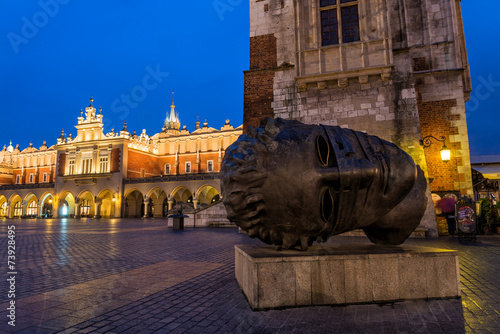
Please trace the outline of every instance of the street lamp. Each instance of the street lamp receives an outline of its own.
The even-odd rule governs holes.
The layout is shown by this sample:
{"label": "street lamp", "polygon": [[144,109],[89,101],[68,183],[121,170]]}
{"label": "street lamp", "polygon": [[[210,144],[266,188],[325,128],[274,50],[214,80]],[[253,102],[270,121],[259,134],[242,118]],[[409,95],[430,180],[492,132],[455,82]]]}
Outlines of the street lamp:
{"label": "street lamp", "polygon": [[442,142],[443,143],[443,147],[440,151],[441,158],[443,162],[447,163],[451,158],[451,152],[449,148],[445,145],[446,138],[447,137],[443,136],[439,139],[431,135],[428,135],[421,140],[421,145],[425,148],[430,147],[432,144],[432,139],[433,139],[438,142]]}

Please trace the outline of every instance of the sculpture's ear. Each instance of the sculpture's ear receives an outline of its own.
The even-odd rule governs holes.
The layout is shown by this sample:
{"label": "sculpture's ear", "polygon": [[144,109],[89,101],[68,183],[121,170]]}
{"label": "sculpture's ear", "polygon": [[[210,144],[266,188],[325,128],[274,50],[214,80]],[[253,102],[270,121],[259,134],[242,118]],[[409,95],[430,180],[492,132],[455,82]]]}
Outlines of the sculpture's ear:
{"label": "sculpture's ear", "polygon": [[275,120],[269,117],[265,117],[267,118],[262,119],[260,123],[260,127],[264,129],[266,134],[269,136],[274,137],[278,135],[280,131],[280,129],[278,125],[282,120],[281,119],[277,119]]}

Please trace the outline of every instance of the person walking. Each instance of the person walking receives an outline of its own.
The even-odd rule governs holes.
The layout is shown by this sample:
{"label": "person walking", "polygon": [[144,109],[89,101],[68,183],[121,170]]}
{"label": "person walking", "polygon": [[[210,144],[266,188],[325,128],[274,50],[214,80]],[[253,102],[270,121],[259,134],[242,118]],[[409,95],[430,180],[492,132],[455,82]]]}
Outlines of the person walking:
{"label": "person walking", "polygon": [[456,201],[454,198],[450,197],[444,197],[439,201],[438,206],[442,210],[446,217],[448,228],[449,235],[455,235],[456,230],[455,211],[455,207]]}

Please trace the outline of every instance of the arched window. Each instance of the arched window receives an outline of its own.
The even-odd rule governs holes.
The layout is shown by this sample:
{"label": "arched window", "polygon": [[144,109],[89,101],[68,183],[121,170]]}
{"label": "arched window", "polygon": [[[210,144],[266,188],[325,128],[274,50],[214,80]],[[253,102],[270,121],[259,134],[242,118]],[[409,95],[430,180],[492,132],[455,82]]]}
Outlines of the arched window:
{"label": "arched window", "polygon": [[28,205],[27,212],[27,216],[34,216],[36,217],[38,210],[38,206],[36,202],[37,201],[31,201]]}
{"label": "arched window", "polygon": [[22,215],[22,205],[21,201],[18,201],[14,206],[14,212],[13,216],[16,217],[21,217]]}

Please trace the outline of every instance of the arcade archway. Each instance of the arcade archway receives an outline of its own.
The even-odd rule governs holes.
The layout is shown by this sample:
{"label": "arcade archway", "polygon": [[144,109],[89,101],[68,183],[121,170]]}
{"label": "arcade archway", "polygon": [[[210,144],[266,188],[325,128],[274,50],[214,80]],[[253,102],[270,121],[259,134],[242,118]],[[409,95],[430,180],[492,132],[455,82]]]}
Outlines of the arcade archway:
{"label": "arcade archway", "polygon": [[82,217],[93,218],[95,215],[95,203],[93,194],[89,191],[84,191],[78,196],[79,202],[79,209],[80,213],[79,216]]}
{"label": "arcade archway", "polygon": [[98,197],[101,201],[100,216],[103,218],[113,218],[115,213],[115,199],[111,191],[107,189],[101,192]]}
{"label": "arcade archway", "polygon": [[191,192],[187,187],[181,186],[174,190],[172,198],[173,198],[175,204],[176,203],[192,203],[193,199],[192,193]]}
{"label": "arcade archway", "polygon": [[23,213],[22,206],[22,198],[17,194],[13,194],[10,198],[11,208],[11,212],[10,216],[13,218],[18,218],[22,217]]}
{"label": "arcade archway", "polygon": [[25,216],[28,218],[36,218],[38,215],[38,200],[36,196],[34,194],[30,193],[25,197],[24,202],[25,204],[26,202]]}
{"label": "arcade archway", "polygon": [[[74,217],[75,213],[75,199],[73,195],[69,192],[66,192],[61,195],[60,200],[60,204],[58,208],[58,217]],[[49,203],[52,204],[48,199]]]}
{"label": "arcade archway", "polygon": [[198,202],[201,207],[206,206],[207,206],[220,200],[220,195],[216,188],[207,185],[200,188],[197,193]]}
{"label": "arcade archway", "polygon": [[[168,211],[168,201],[166,202],[167,196],[165,192],[160,188],[157,187],[151,190],[148,195],[149,199],[148,211],[148,217],[163,217],[166,211]],[[167,208],[165,211],[165,202],[167,204]]]}
{"label": "arcade archway", "polygon": [[144,216],[144,198],[141,192],[137,190],[133,190],[126,196],[125,203],[125,212],[124,216],[127,218],[139,218]]}
{"label": "arcade archway", "polygon": [[8,206],[6,197],[2,195],[0,195],[0,218],[6,218],[8,215]]}
{"label": "arcade archway", "polygon": [[44,218],[51,218],[53,215],[53,206],[54,198],[52,194],[51,193],[47,193],[41,196],[41,211],[40,216]]}

